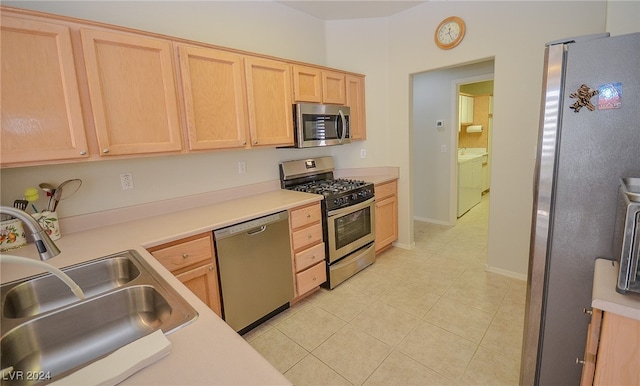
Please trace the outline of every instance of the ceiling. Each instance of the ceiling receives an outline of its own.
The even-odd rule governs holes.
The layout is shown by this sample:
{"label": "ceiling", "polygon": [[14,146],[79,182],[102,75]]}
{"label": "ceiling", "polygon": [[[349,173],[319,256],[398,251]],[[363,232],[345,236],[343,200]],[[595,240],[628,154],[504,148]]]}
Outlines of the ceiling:
{"label": "ceiling", "polygon": [[277,1],[280,3],[320,19],[327,20],[373,18],[387,17],[426,2],[424,1],[406,1],[400,0],[386,1],[354,0],[356,1],[344,0],[295,0],[293,1]]}

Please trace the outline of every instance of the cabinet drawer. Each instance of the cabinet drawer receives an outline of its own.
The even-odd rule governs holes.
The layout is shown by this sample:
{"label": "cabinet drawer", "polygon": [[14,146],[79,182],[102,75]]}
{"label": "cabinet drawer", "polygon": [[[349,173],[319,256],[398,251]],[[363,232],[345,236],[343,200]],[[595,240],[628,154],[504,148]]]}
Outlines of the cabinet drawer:
{"label": "cabinet drawer", "polygon": [[398,182],[394,181],[392,182],[374,186],[376,200],[380,200],[382,199],[396,194],[397,188],[397,183]]}
{"label": "cabinet drawer", "polygon": [[317,287],[326,281],[326,266],[324,261],[317,264],[306,270],[296,274],[297,288],[297,292],[299,296]]}
{"label": "cabinet drawer", "polygon": [[298,251],[310,245],[317,243],[322,242],[322,225],[319,223],[312,226],[293,232],[292,237],[293,250]]}
{"label": "cabinet drawer", "polygon": [[212,236],[208,234],[202,235],[197,238],[177,243],[172,245],[168,244],[154,248],[149,249],[150,253],[164,266],[171,271],[175,271],[189,266],[198,263],[209,260],[213,258],[212,240]]}
{"label": "cabinet drawer", "polygon": [[324,242],[319,244],[295,254],[295,267],[297,273],[325,259],[325,253]]}
{"label": "cabinet drawer", "polygon": [[297,209],[291,211],[290,216],[290,225],[292,229],[296,229],[313,223],[321,220],[321,214],[320,203],[316,204]]}

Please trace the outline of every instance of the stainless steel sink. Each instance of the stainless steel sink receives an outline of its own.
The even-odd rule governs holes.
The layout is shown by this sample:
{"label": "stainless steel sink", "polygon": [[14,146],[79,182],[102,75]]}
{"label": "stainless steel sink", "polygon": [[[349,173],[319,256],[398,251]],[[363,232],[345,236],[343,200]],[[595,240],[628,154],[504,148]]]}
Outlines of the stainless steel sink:
{"label": "stainless steel sink", "polygon": [[[197,317],[197,312],[136,253],[132,250],[63,269],[71,277],[85,282],[79,284],[85,291],[87,299],[82,301],[70,297],[61,286],[59,291],[48,290],[59,287],[48,279],[60,280],[49,275],[41,275],[6,284],[1,287],[3,313],[0,320],[0,331],[1,369],[13,368],[13,374],[47,374],[54,381],[106,356],[123,346],[160,329],[167,334],[185,325]],[[2,385],[34,385],[39,380],[28,380],[24,377],[12,377],[11,373],[3,378]]]}
{"label": "stainless steel sink", "polygon": [[[8,318],[19,318],[34,315],[78,301],[77,297],[72,293],[68,286],[57,277],[49,274],[12,286],[5,286],[1,287],[3,301],[3,317]],[[67,268],[63,271],[79,285],[87,297],[93,296],[124,285],[140,275],[138,267],[127,256],[114,256],[93,261],[89,263]]]}

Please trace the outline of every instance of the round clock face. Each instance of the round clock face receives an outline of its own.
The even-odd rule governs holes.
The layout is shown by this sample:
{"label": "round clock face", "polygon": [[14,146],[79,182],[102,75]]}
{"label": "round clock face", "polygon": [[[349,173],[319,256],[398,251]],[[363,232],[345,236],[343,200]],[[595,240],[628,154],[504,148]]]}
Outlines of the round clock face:
{"label": "round clock face", "polygon": [[449,17],[441,22],[435,32],[435,41],[438,46],[443,49],[450,49],[458,45],[464,36],[465,32],[465,25],[463,20],[457,17]]}

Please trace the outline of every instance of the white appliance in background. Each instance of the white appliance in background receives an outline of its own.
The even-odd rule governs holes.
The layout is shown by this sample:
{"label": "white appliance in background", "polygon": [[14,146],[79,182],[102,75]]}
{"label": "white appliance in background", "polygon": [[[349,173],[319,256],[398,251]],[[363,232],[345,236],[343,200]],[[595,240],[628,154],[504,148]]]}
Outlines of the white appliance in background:
{"label": "white appliance in background", "polygon": [[620,178],[640,175],[640,110],[637,105],[640,100],[640,33],[611,37],[606,33],[550,43],[546,47],[542,97],[542,111],[534,186],[533,214],[524,338],[520,385],[579,385],[583,367],[575,361],[584,357],[589,319],[583,312],[584,308],[590,308],[595,258],[617,259],[613,251],[614,228]]}

